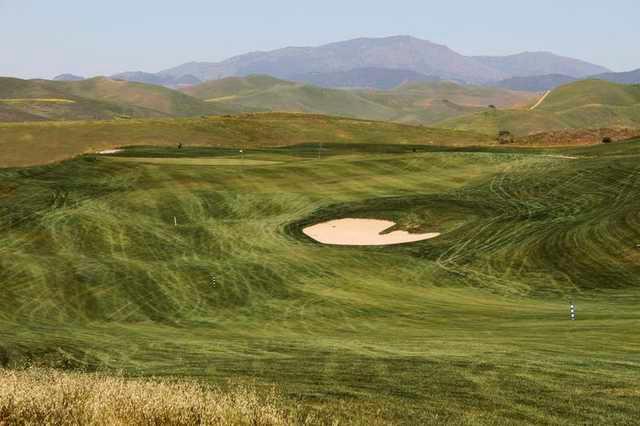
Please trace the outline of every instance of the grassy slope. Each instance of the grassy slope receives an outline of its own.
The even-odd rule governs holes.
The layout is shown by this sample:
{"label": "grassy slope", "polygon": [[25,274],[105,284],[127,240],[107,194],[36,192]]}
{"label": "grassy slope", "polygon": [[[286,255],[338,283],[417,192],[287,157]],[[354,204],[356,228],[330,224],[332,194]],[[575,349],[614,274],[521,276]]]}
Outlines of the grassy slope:
{"label": "grassy slope", "polygon": [[472,133],[408,126],[397,124],[298,114],[256,114],[234,117],[217,117],[174,119],[73,122],[0,124],[0,148],[4,154],[0,158],[0,168],[48,163],[65,159],[84,153],[126,145],[153,145],[176,146],[180,143],[187,145],[256,147],[263,146],[282,146],[309,143],[364,143],[379,144],[460,145],[489,144],[493,142],[490,138]]}
{"label": "grassy slope", "polygon": [[[121,368],[133,375],[186,375],[218,381],[231,377],[253,377],[261,383],[278,383],[287,392],[352,421],[391,420],[413,424],[524,424],[631,424],[637,419],[640,396],[639,334],[640,270],[639,173],[640,141],[563,152],[582,157],[576,160],[537,155],[533,151],[381,154],[374,146],[338,145],[319,150],[248,151],[245,158],[283,162],[259,167],[218,167],[124,163],[111,158],[82,157],[58,165],[0,172],[0,287],[0,361],[11,364],[27,359],[51,365]],[[330,247],[313,243],[299,234],[300,226],[329,217],[355,216],[396,219],[406,228],[444,231],[441,238],[403,247],[373,248]],[[176,155],[167,149],[139,148],[123,155],[132,157]],[[228,155],[230,151],[201,148],[183,151],[184,157]],[[579,322],[567,321],[569,296],[578,302]]]}
{"label": "grassy slope", "polygon": [[272,89],[275,87],[287,87],[296,86],[299,84],[263,75],[253,75],[246,77],[233,77],[205,82],[199,85],[183,88],[183,92],[199,99],[212,101],[217,99],[250,95],[266,90]]}
{"label": "grassy slope", "polygon": [[623,85],[597,80],[588,80],[574,83],[555,89],[535,111],[519,110],[486,111],[474,115],[442,121],[438,126],[462,130],[473,130],[494,135],[500,130],[508,130],[517,135],[524,135],[532,133],[555,130],[594,128],[640,127],[640,85]]}
{"label": "grassy slope", "polygon": [[509,91],[501,89],[459,85],[445,82],[412,84],[391,91],[326,89],[276,79],[264,76],[251,76],[244,78],[231,78],[207,82],[201,85],[185,89],[185,93],[240,111],[245,110],[303,112],[346,116],[362,118],[426,124],[477,112],[492,104],[501,107],[513,107],[531,104],[536,95],[531,93]]}
{"label": "grassy slope", "polygon": [[4,114],[5,119],[29,119],[29,115],[42,119],[60,120],[81,119],[107,119],[125,115],[139,117],[185,116],[226,112],[227,110],[204,102],[179,92],[157,86],[98,78],[73,82],[38,80],[24,80],[9,78],[0,78],[0,102],[5,110],[11,108],[13,115]]}

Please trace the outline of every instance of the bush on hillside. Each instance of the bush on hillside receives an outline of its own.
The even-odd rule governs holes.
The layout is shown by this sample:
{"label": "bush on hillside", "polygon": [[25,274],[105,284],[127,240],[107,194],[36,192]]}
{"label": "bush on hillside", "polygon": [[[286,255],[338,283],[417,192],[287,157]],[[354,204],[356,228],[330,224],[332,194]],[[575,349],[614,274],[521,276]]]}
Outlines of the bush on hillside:
{"label": "bush on hillside", "polygon": [[612,143],[613,141],[611,137],[605,137],[602,139],[602,143],[607,144]]}
{"label": "bush on hillside", "polygon": [[501,144],[506,144],[513,143],[514,139],[514,138],[511,132],[503,130],[499,132],[498,137],[498,142]]}

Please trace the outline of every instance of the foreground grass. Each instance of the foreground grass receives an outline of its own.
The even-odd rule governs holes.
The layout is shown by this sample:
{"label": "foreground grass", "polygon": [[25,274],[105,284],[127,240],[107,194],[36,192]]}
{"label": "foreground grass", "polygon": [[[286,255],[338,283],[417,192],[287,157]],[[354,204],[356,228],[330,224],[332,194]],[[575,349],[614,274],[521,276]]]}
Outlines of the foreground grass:
{"label": "foreground grass", "polygon": [[38,369],[14,371],[0,370],[0,424],[51,425],[89,424],[94,425],[155,425],[160,424],[183,425],[282,425],[305,424],[309,421],[314,421],[313,417],[298,417],[294,410],[282,406],[283,399],[273,392],[259,393],[254,387],[238,385],[226,390],[204,387],[193,382],[180,382],[164,380],[134,380],[98,374],[69,373]]}
{"label": "foreground grass", "polygon": [[[189,164],[185,159],[238,158],[238,149],[185,148],[137,147],[112,156],[85,156],[55,165],[0,171],[0,198],[0,363],[10,368],[24,364],[86,370],[124,370],[130,377],[169,376],[201,379],[216,386],[231,377],[279,387],[287,401],[299,401],[348,423],[379,421],[408,424],[634,424],[640,413],[639,313],[640,289],[639,141],[560,151],[574,160],[529,150],[436,148],[413,151],[411,145],[311,145],[247,151],[243,159],[270,163]],[[369,248],[322,246],[301,235],[302,226],[329,218],[355,216],[396,220],[405,229],[443,232],[442,237],[406,246]],[[568,322],[568,303],[571,298],[578,303],[578,321]],[[174,158],[167,164],[152,164],[139,158]]]}

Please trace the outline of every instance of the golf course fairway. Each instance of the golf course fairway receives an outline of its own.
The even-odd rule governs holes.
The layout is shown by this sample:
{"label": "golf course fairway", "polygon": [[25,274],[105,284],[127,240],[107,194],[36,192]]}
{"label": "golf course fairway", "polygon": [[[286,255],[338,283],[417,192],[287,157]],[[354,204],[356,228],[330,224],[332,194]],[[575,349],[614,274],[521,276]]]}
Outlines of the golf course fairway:
{"label": "golf course fairway", "polygon": [[[0,367],[17,368],[28,365],[141,377],[165,377],[219,384],[229,380],[254,382],[258,388],[276,386],[290,405],[303,404],[321,424],[602,424],[635,424],[640,415],[640,140],[599,146],[543,152],[513,148],[437,148],[417,152],[409,147],[356,144],[295,145],[281,148],[184,148],[178,155],[175,147],[125,147],[112,155],[86,154],[55,164],[0,170]],[[315,242],[302,231],[309,226],[341,218],[367,218],[395,222],[394,230],[415,234],[440,233],[437,238],[389,246],[334,246]],[[577,321],[569,321],[570,300],[577,305]]]}

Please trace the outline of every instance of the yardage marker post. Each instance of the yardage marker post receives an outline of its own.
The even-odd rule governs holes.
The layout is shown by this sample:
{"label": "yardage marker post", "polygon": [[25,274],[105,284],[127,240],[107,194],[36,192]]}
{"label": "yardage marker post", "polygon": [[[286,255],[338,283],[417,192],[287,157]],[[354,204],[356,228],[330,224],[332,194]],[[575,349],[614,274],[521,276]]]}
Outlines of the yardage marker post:
{"label": "yardage marker post", "polygon": [[575,302],[571,301],[570,304],[570,319],[573,321],[577,320],[576,319],[576,307]]}

